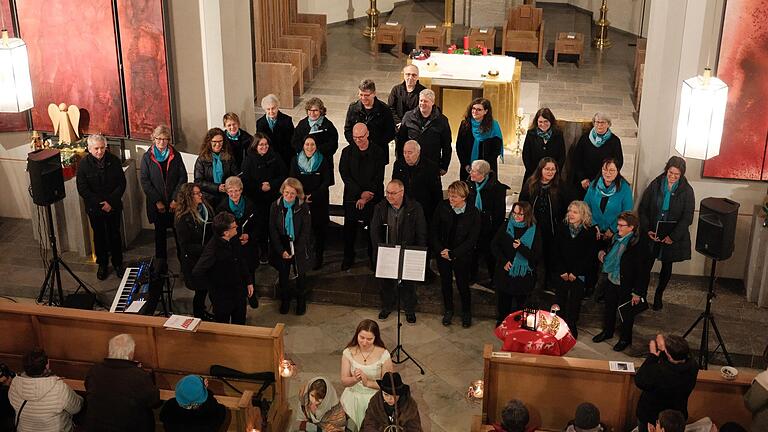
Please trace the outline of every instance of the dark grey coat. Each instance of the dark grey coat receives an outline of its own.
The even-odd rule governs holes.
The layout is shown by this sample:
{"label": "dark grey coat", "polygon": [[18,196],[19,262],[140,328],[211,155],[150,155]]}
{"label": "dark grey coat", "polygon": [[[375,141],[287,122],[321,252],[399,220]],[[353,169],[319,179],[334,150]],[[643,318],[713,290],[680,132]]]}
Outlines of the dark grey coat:
{"label": "dark grey coat", "polygon": [[149,222],[154,223],[158,214],[157,208],[155,204],[159,201],[165,203],[166,209],[175,198],[182,184],[186,183],[188,178],[186,169],[181,156],[172,146],[169,146],[171,152],[163,163],[167,168],[167,173],[163,177],[163,172],[160,164],[155,157],[151,146],[146,152],[142,158],[140,169],[140,182],[146,198],[146,210]]}
{"label": "dark grey coat", "polygon": [[[671,194],[669,211],[666,220],[677,222],[670,236],[673,242],[669,245],[651,241],[648,242],[654,257],[664,262],[678,262],[691,259],[691,245],[690,226],[693,220],[695,205],[695,197],[693,189],[683,175],[679,181],[678,188]],[[663,173],[653,180],[646,189],[643,194],[638,210],[640,218],[640,233],[647,238],[648,231],[655,231],[663,200],[663,194],[661,190],[662,182],[666,182],[666,173]]]}

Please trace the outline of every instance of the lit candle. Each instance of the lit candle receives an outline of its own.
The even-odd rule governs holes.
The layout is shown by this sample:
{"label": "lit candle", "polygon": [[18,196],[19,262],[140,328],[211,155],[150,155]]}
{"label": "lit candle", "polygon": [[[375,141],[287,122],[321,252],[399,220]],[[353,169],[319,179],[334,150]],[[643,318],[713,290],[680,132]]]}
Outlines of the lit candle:
{"label": "lit candle", "polygon": [[529,314],[526,318],[526,326],[529,328],[533,328],[533,327],[535,323],[535,315],[533,314]]}
{"label": "lit candle", "polygon": [[468,36],[464,36],[463,39],[463,44],[464,50],[468,50],[469,48],[469,40]]}
{"label": "lit candle", "polygon": [[483,46],[482,47],[482,55],[485,56],[489,53],[488,52],[487,47]]}

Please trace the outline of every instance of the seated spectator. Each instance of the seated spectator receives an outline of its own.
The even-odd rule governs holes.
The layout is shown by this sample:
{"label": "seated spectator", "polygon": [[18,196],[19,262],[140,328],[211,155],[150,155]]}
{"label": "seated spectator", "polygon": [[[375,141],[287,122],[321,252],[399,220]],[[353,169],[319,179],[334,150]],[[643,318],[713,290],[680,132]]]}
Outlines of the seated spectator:
{"label": "seated spectator", "polygon": [[660,412],[654,428],[654,425],[650,423],[648,425],[649,432],[684,432],[686,428],[686,420],[684,414],[675,410],[668,409]]}
{"label": "seated spectator", "polygon": [[226,430],[225,423],[227,416],[227,409],[216,400],[213,394],[208,388],[208,380],[196,375],[186,375],[175,385],[175,397],[167,401],[161,409],[159,417],[166,432],[199,432]]}
{"label": "seated spectator", "polygon": [[577,407],[574,419],[570,421],[564,431],[567,432],[599,432],[606,431],[609,429],[600,422],[600,413],[598,408],[593,404],[588,402],[584,402]]}
{"label": "seated spectator", "polygon": [[8,398],[8,393],[9,387],[13,379],[14,373],[5,364],[0,362],[0,431],[12,431],[15,419],[15,412]]}
{"label": "seated spectator", "polygon": [[[379,432],[391,425],[398,425],[401,432],[422,432],[417,403],[411,396],[409,386],[404,384],[399,373],[395,372],[386,372],[380,380],[376,380],[380,390],[371,398],[360,429],[361,432]],[[397,405],[397,414],[395,414],[395,405]]]}
{"label": "seated spectator", "polygon": [[120,334],[109,340],[109,355],[103,362],[93,365],[85,379],[86,398],[88,408],[85,421],[86,429],[90,431],[154,431],[155,423],[153,409],[160,406],[159,390],[154,384],[151,374],[142,369],[141,364],[134,360],[135,342],[129,334]]}
{"label": "seated spectator", "polygon": [[[744,397],[745,404],[747,408],[752,414],[752,420],[751,429],[757,431],[768,430],[768,371],[764,371],[756,376]],[[764,359],[768,360],[768,346],[764,353]]]}
{"label": "seated spectator", "polygon": [[72,416],[81,410],[84,400],[79,396],[59,377],[52,374],[46,353],[41,348],[36,348],[24,355],[22,362],[24,373],[15,377],[11,383],[8,395],[10,402],[16,413],[17,424],[16,431],[21,432],[69,432],[73,430]]}
{"label": "seated spectator", "polygon": [[306,385],[301,387],[299,393],[298,408],[296,412],[296,420],[290,431],[325,432],[345,432],[347,428],[348,418],[340,402],[335,389],[326,377],[315,377],[308,381]]}
{"label": "seated spectator", "polygon": [[530,419],[529,412],[527,408],[523,402],[514,398],[508,402],[501,412],[501,424],[493,424],[494,432],[525,432],[528,430],[526,427]]}

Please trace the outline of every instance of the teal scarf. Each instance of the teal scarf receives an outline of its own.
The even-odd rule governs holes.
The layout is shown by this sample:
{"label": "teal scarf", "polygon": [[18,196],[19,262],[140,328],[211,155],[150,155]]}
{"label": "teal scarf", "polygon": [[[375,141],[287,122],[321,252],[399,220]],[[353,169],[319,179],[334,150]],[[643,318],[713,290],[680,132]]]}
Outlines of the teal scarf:
{"label": "teal scarf", "polygon": [[231,134],[227,131],[225,131],[227,138],[233,141],[238,141],[241,133],[242,132],[238,129],[237,133],[234,135],[229,135]]}
{"label": "teal scarf", "polygon": [[[521,253],[516,253],[508,273],[512,277],[522,277],[532,273],[533,269],[531,268],[527,259]],[[523,245],[531,249],[534,238],[536,229],[536,225],[531,225],[519,239],[522,245]],[[525,227],[525,222],[515,222],[514,217],[510,217],[506,228],[506,232],[511,238],[515,239],[514,228],[521,228]]]}
{"label": "teal scarf", "polygon": [[165,161],[168,157],[170,153],[170,145],[165,148],[165,150],[161,151],[155,146],[152,147],[152,149],[154,156],[157,161],[161,163]]}
{"label": "teal scarf", "polygon": [[602,197],[609,197],[613,196],[616,192],[618,182],[617,179],[612,182],[610,186],[606,186],[602,176],[596,181],[596,188]]}
{"label": "teal scarf", "polygon": [[603,134],[601,135],[597,133],[595,128],[593,127],[589,134],[589,138],[593,145],[599,148],[612,137],[612,133],[610,128]]}
{"label": "teal scarf", "polygon": [[223,167],[220,154],[214,153],[211,153],[212,159],[213,182],[217,184],[221,184],[223,180]]}
{"label": "teal scarf", "polygon": [[538,137],[542,138],[545,142],[547,142],[551,139],[552,133],[552,129],[551,127],[545,132],[540,129],[537,126],[536,131],[536,133]]}
{"label": "teal scarf", "polygon": [[663,200],[661,208],[662,215],[669,211],[670,202],[671,198],[671,194],[675,192],[678,187],[680,182],[679,180],[673,184],[672,188],[670,189],[666,178],[663,178],[661,184],[662,182],[661,190],[663,194]]}
{"label": "teal scarf", "polygon": [[322,124],[325,117],[325,116],[321,115],[317,120],[312,120],[308,118],[308,123],[310,127],[310,133],[318,131]]}
{"label": "teal scarf", "polygon": [[297,156],[297,164],[300,171],[303,174],[316,172],[323,160],[323,156],[320,152],[316,151],[311,158],[307,158],[307,157],[304,151],[300,151]]}
{"label": "teal scarf", "polygon": [[475,206],[479,211],[483,211],[483,206],[481,194],[481,191],[485,186],[487,182],[489,177],[487,175],[483,181],[479,183],[475,182],[476,188]]}
{"label": "teal scarf", "polygon": [[459,208],[452,207],[453,210],[455,214],[460,215],[465,213],[466,207],[466,202],[465,205]]}
{"label": "teal scarf", "polygon": [[[496,120],[493,121],[490,129],[484,133],[480,129],[481,122],[472,118],[470,121],[474,139],[473,146],[471,151],[470,164],[476,160],[480,159],[479,151],[481,142],[494,137],[497,137],[503,141],[503,138],[499,124]],[[502,144],[502,150],[503,148],[503,142]],[[503,159],[503,153],[502,155],[502,161]]]}
{"label": "teal scarf", "polygon": [[621,258],[626,249],[633,234],[630,233],[623,237],[615,236],[614,239],[613,244],[609,252],[605,255],[603,266],[603,270],[608,276],[609,281],[616,285],[620,285],[621,282],[620,277],[620,264]]}
{"label": "teal scarf", "polygon": [[287,209],[285,216],[284,225],[286,234],[293,242],[295,239],[295,235],[293,219],[293,208],[296,201],[288,202],[282,199],[283,206]]}
{"label": "teal scarf", "polygon": [[199,204],[197,209],[200,220],[204,225],[208,223],[209,216],[208,209],[204,204]]}
{"label": "teal scarf", "polygon": [[276,124],[277,118],[273,119],[268,116],[265,116],[269,127],[271,131],[274,131],[274,128]]}
{"label": "teal scarf", "polygon": [[232,199],[228,198],[229,207],[237,219],[241,219],[244,215],[245,209],[245,199],[242,195],[238,203],[234,203]]}
{"label": "teal scarf", "polygon": [[577,226],[575,226],[569,223],[568,225],[571,237],[572,238],[576,238],[582,230],[584,226],[581,224]]}

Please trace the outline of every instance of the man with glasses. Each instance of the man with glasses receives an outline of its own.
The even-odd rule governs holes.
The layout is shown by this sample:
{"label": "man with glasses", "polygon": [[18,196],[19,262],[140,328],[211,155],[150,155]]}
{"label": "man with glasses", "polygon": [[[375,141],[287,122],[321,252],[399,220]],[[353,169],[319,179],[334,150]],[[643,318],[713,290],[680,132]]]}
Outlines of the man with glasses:
{"label": "man with glasses", "polygon": [[369,140],[375,146],[383,150],[385,157],[385,165],[389,163],[389,143],[395,138],[395,123],[389,106],[376,97],[376,85],[371,79],[365,79],[358,86],[358,94],[359,100],[351,104],[348,109],[344,129],[344,134],[347,141],[350,145],[354,144],[353,133],[353,128],[358,122],[366,125],[370,134]]}
{"label": "man with glasses", "polygon": [[[375,207],[370,225],[371,242],[375,249],[380,244],[407,246],[427,246],[427,232],[426,223],[421,205],[414,200],[406,197],[403,183],[396,179],[387,183],[385,195],[387,200],[379,202]],[[406,317],[406,321],[411,324],[416,322],[415,308],[416,302],[415,286],[410,282],[402,281],[398,286],[399,295],[402,301]],[[396,297],[390,280],[381,280],[380,290],[382,305],[379,320],[385,320],[396,306]],[[374,264],[376,259],[376,252],[374,248]]]}
{"label": "man with glasses", "polygon": [[417,66],[412,64],[404,66],[403,71],[404,81],[394,86],[391,90],[388,100],[388,104],[392,113],[393,118],[397,128],[399,128],[404,114],[409,111],[418,107],[419,97],[420,92],[426,89],[419,81],[419,70]]}

